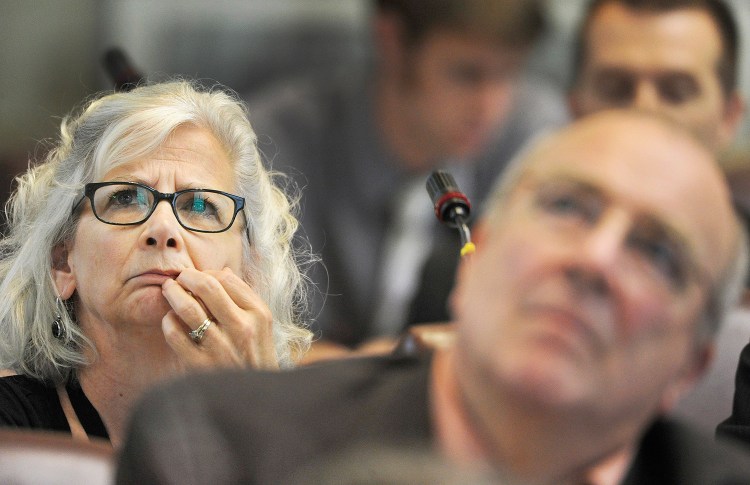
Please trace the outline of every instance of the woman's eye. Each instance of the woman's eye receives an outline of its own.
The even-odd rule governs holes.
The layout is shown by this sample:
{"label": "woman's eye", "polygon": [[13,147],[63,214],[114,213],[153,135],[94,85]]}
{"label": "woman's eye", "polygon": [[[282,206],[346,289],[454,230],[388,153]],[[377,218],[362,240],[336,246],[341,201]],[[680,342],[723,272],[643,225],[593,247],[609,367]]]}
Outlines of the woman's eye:
{"label": "woman's eye", "polygon": [[191,210],[195,212],[204,212],[206,208],[205,200],[203,199],[194,199],[192,205]]}
{"label": "woman's eye", "polygon": [[208,199],[204,197],[193,197],[193,198],[186,200],[184,204],[180,207],[180,210],[185,213],[196,216],[198,215],[206,217],[214,217],[217,213],[217,209],[213,203]]}
{"label": "woman's eye", "polygon": [[110,196],[110,200],[114,205],[123,206],[128,206],[136,204],[141,205],[146,204],[146,198],[144,194],[135,190],[122,190],[117,192],[116,192]]}

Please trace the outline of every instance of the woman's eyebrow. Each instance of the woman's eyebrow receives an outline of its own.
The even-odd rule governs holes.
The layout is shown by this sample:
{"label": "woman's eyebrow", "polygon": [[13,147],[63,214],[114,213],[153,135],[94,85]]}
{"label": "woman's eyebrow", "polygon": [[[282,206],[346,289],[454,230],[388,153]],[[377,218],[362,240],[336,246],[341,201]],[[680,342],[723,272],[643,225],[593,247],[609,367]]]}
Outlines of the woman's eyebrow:
{"label": "woman's eyebrow", "polygon": [[[146,180],[140,177],[129,175],[130,176],[123,175],[117,176],[106,181],[111,182],[128,182],[141,184],[153,188],[152,182]],[[195,182],[189,182],[181,185],[174,191],[201,189],[214,189],[210,184]]]}
{"label": "woman's eyebrow", "polygon": [[107,180],[104,181],[109,182],[130,182],[145,183],[135,177],[130,176],[126,176],[122,175],[124,176],[119,176],[111,178]]}

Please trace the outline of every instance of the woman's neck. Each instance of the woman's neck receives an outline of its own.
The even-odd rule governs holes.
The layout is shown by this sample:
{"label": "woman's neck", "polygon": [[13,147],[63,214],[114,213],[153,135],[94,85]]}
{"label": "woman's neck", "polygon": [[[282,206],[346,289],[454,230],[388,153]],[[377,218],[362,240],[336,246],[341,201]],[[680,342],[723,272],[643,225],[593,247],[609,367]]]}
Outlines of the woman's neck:
{"label": "woman's neck", "polygon": [[112,444],[116,449],[120,445],[131,410],[143,393],[158,382],[180,374],[182,370],[165,340],[160,327],[153,330],[125,336],[99,325],[94,329],[86,329],[87,336],[94,342],[98,354],[90,357],[90,365],[80,370],[78,376],[83,391],[100,416],[107,429]]}

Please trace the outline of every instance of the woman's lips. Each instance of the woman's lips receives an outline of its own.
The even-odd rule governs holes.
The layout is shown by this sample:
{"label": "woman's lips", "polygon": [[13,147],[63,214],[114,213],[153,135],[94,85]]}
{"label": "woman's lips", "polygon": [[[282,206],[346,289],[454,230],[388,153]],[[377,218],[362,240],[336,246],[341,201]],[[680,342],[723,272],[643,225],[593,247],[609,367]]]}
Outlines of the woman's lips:
{"label": "woman's lips", "polygon": [[151,270],[139,274],[132,278],[139,283],[149,285],[156,285],[160,286],[168,279],[176,279],[180,272],[174,271],[167,271]]}

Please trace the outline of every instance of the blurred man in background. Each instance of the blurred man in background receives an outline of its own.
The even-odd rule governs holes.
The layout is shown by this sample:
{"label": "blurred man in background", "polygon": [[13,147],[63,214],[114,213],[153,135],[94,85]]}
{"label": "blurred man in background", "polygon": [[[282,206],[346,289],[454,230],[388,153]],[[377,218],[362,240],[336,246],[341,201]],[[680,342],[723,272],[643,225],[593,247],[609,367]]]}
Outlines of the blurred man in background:
{"label": "blurred man in background", "polygon": [[253,96],[250,102],[251,116],[259,134],[261,147],[277,169],[293,174],[303,188],[302,223],[315,251],[321,254],[325,268],[312,275],[326,300],[318,319],[323,338],[353,347],[376,336],[394,336],[407,324],[447,319],[446,298],[452,284],[457,255],[457,236],[445,228],[438,228],[424,188],[426,176],[435,168],[449,168],[477,208],[507,161],[528,138],[542,128],[566,121],[566,110],[559,94],[538,81],[521,77],[525,59],[543,28],[542,10],[535,0],[376,0],[373,14],[374,64],[359,72],[327,73],[319,79],[308,79]]}
{"label": "blurred man in background", "polygon": [[738,30],[730,8],[722,0],[593,0],[586,11],[575,49],[573,74],[574,80],[570,96],[571,111],[576,118],[602,109],[630,107],[661,113],[688,127],[710,148],[718,153],[726,149],[733,140],[744,113],[744,102],[737,89],[738,51]]}

